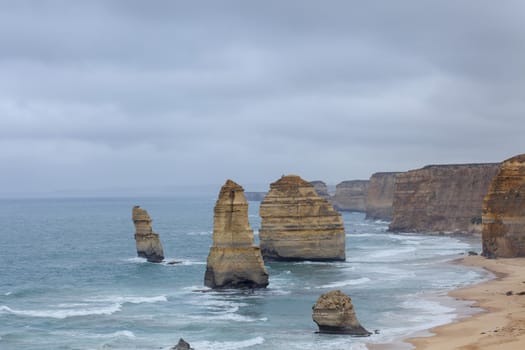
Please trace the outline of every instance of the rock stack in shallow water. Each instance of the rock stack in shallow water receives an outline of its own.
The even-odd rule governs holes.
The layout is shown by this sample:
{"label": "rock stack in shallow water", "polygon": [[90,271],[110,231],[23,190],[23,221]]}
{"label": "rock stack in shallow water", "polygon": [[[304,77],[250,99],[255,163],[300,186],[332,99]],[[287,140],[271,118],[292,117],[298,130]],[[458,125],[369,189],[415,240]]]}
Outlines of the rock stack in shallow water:
{"label": "rock stack in shallow water", "polygon": [[221,189],[215,206],[214,213],[213,243],[208,256],[204,282],[207,287],[214,288],[265,288],[268,284],[268,274],[265,268],[260,249],[254,245],[254,236],[248,220],[248,204],[245,198],[243,187],[228,179]]}
{"label": "rock stack in shallow water", "polygon": [[260,245],[264,257],[276,260],[299,260],[340,261],[345,260],[345,235],[343,222],[341,216],[326,199],[321,198],[310,183],[295,175],[287,175],[270,185],[270,190],[260,206],[261,227],[259,231]]}
{"label": "rock stack in shallow water", "polygon": [[498,173],[492,180],[491,185],[483,203],[482,228],[482,235],[483,255],[491,258],[502,257],[525,257],[525,154],[523,154],[509,159],[503,162]]}
{"label": "rock stack in shallow water", "polygon": [[152,221],[147,211],[135,205],[132,210],[132,217],[135,227],[135,236],[137,252],[138,256],[145,258],[150,262],[154,262],[157,263],[163,261],[164,257],[163,249],[159,237],[159,235],[153,232],[151,224]]}
{"label": "rock stack in shallow water", "polygon": [[366,330],[357,320],[351,298],[339,290],[335,290],[322,295],[319,298],[313,307],[313,313],[312,317],[314,322],[319,326],[319,333],[340,334],[347,334],[357,336],[369,336],[371,333]]}

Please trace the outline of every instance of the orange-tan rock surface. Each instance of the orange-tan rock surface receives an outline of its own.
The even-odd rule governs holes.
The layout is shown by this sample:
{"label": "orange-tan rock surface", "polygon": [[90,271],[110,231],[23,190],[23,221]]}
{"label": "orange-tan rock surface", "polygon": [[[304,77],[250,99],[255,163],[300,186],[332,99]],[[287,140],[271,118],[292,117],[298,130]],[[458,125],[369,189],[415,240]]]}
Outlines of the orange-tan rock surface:
{"label": "orange-tan rock surface", "polygon": [[228,179],[221,189],[214,210],[213,244],[208,256],[204,282],[207,287],[214,288],[265,288],[268,284],[268,274],[265,268],[260,249],[254,245],[254,235],[248,220],[248,203],[244,195],[244,190],[240,185]]}
{"label": "orange-tan rock surface", "polygon": [[509,159],[503,162],[498,173],[493,179],[489,190],[484,200],[483,207],[483,222],[482,235],[483,255],[490,257],[525,257],[525,153]]}
{"label": "orange-tan rock surface", "polygon": [[319,196],[312,185],[308,182],[295,175],[287,175],[270,185],[270,190],[260,206],[261,226],[259,232],[260,246],[264,257],[276,260],[317,260],[322,261],[345,260],[345,234],[343,222],[341,216],[326,199]]}
{"label": "orange-tan rock surface", "polygon": [[163,250],[158,233],[153,232],[151,223],[152,221],[147,211],[135,205],[132,210],[132,218],[135,228],[135,236],[137,252],[138,256],[145,258],[150,262],[161,262],[164,258]]}
{"label": "orange-tan rock surface", "polygon": [[389,229],[393,231],[416,232],[443,232],[448,233],[457,232],[468,233],[481,232],[481,219],[483,198],[487,192],[491,181],[498,170],[500,164],[461,164],[457,165],[431,165],[424,168],[396,174],[393,204],[393,216]]}
{"label": "orange-tan rock surface", "polygon": [[392,220],[392,216],[394,192],[395,178],[398,172],[380,172],[372,175],[369,180],[366,204],[366,219],[388,221]]}
{"label": "orange-tan rock surface", "polygon": [[363,327],[361,325],[357,319],[351,298],[339,290],[331,291],[320,296],[312,308],[313,312],[312,318],[319,328],[319,333],[340,334],[348,334],[358,336],[367,336],[371,334]]}
{"label": "orange-tan rock surface", "polygon": [[347,211],[366,212],[368,185],[368,180],[350,180],[348,181],[344,181],[340,183],[336,186],[336,190],[335,194],[333,198],[334,205],[338,210]]}

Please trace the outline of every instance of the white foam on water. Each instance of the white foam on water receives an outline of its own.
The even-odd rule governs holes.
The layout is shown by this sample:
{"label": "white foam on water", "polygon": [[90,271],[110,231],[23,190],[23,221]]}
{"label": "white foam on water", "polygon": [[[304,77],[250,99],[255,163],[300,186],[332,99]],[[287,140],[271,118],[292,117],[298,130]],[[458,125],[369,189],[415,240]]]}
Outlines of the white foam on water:
{"label": "white foam on water", "polygon": [[22,310],[12,309],[5,305],[0,307],[0,312],[8,313],[20,316],[32,317],[47,318],[64,319],[70,317],[74,317],[96,315],[110,315],[117,312],[121,310],[122,305],[117,303],[109,306],[102,307],[98,307],[75,309],[63,309],[41,310]]}
{"label": "white foam on water", "polygon": [[149,303],[166,302],[167,298],[164,294],[159,296],[148,297],[126,296],[104,296],[84,299],[87,301],[90,302],[106,302],[122,304],[129,303],[134,304]]}
{"label": "white foam on water", "polygon": [[125,261],[133,263],[147,263],[147,259],[140,257],[135,257],[131,258],[125,259]]}
{"label": "white foam on water", "polygon": [[192,343],[192,347],[196,349],[203,350],[232,350],[248,348],[254,346],[263,344],[266,340],[262,337],[258,336],[258,337],[240,341],[228,341],[224,342],[210,341],[199,341]]}
{"label": "white foam on water", "polygon": [[12,292],[7,292],[3,294],[6,296],[8,296],[12,294]]}
{"label": "white foam on water", "polygon": [[212,234],[214,232],[210,231],[191,231],[186,233],[187,235],[196,236],[208,236]]}
{"label": "white foam on water", "polygon": [[345,287],[343,286],[359,285],[364,284],[370,282],[370,279],[366,277],[362,277],[362,278],[346,280],[327,284],[315,287],[315,288],[319,289],[336,288]]}
{"label": "white foam on water", "polygon": [[[187,260],[183,260],[178,264],[174,264],[169,266],[175,266],[180,265],[185,266],[202,265],[206,265],[206,262],[204,261],[199,261]],[[176,261],[178,260],[176,259],[172,259]]]}

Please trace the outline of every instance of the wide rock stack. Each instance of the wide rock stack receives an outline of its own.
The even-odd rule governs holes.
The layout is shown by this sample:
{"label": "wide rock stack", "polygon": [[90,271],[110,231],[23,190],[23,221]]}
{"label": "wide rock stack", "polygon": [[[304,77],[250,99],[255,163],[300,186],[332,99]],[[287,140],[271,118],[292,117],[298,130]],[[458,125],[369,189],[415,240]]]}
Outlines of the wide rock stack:
{"label": "wide rock stack", "polygon": [[152,221],[147,211],[135,205],[132,210],[132,218],[135,228],[135,238],[138,257],[139,256],[147,259],[147,261],[157,263],[163,261],[164,257],[163,248],[160,241],[158,233],[153,232],[151,223]]}
{"label": "wide rock stack", "polygon": [[509,159],[503,162],[498,173],[492,180],[491,185],[483,203],[482,228],[482,235],[483,255],[491,258],[502,257],[525,257],[525,153]]}
{"label": "wide rock stack", "polygon": [[314,322],[319,326],[319,333],[340,334],[347,334],[357,336],[369,336],[371,333],[366,330],[359,322],[356,317],[354,308],[350,297],[339,290],[335,290],[322,295],[319,298],[313,307],[313,313],[312,317]]}
{"label": "wide rock stack", "polygon": [[248,203],[245,198],[243,187],[228,179],[221,189],[215,206],[214,213],[213,243],[208,256],[204,282],[207,287],[214,288],[265,288],[268,284],[268,274],[265,268],[260,249],[254,245],[254,235],[248,220]]}
{"label": "wide rock stack", "polygon": [[339,210],[344,211],[365,212],[367,203],[368,180],[350,180],[348,181],[344,181],[336,185],[336,191],[333,199],[335,207]]}
{"label": "wide rock stack", "polygon": [[259,233],[261,250],[264,257],[276,260],[305,260],[328,261],[345,261],[345,234],[343,221],[340,215],[327,200],[319,196],[312,185],[308,182],[295,175],[287,175],[270,185],[270,190],[260,206],[261,226]]}

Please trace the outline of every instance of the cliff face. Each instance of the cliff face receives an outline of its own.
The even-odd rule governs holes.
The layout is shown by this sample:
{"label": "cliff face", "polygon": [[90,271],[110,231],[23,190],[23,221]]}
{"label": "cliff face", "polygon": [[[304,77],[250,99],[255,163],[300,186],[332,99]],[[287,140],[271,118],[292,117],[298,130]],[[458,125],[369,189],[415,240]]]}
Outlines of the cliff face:
{"label": "cliff face", "polygon": [[268,274],[265,268],[260,249],[254,246],[254,235],[248,220],[248,204],[244,196],[243,187],[228,179],[221,189],[214,210],[213,244],[208,255],[204,284],[211,288],[265,288],[268,284]]}
{"label": "cliff face", "polygon": [[396,176],[393,205],[393,218],[388,230],[394,231],[417,232],[481,232],[481,215],[483,198],[488,190],[491,180],[498,170],[499,164],[462,164],[460,165],[435,165],[427,166],[421,169],[400,173]]}
{"label": "cliff face", "polygon": [[379,220],[383,220],[388,221],[392,220],[392,214],[394,191],[395,178],[398,173],[396,172],[382,172],[373,174],[369,180],[366,204],[366,219]]}
{"label": "cliff face", "polygon": [[318,195],[325,199],[330,200],[330,197],[326,183],[322,181],[317,180],[315,181],[311,181],[310,183],[314,188]]}
{"label": "cliff face", "polygon": [[483,255],[490,257],[525,257],[525,154],[517,156],[503,162],[499,171],[492,181],[490,188],[483,204],[483,224],[482,235]]}
{"label": "cliff face", "polygon": [[164,258],[163,249],[159,237],[159,235],[153,232],[151,224],[152,221],[147,211],[135,205],[132,210],[132,217],[135,227],[135,236],[137,252],[138,256],[145,258],[150,262],[154,262],[156,263],[161,262]]}
{"label": "cliff face", "polygon": [[277,260],[345,260],[345,235],[343,222],[341,216],[328,201],[319,196],[312,185],[295,175],[287,175],[270,185],[270,190],[260,206],[261,226],[259,233],[260,243],[263,256]]}
{"label": "cliff face", "polygon": [[340,183],[336,186],[336,192],[333,198],[334,206],[339,210],[345,211],[349,211],[366,212],[366,206],[368,187],[368,180],[352,180],[350,181],[344,181]]}

